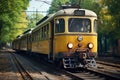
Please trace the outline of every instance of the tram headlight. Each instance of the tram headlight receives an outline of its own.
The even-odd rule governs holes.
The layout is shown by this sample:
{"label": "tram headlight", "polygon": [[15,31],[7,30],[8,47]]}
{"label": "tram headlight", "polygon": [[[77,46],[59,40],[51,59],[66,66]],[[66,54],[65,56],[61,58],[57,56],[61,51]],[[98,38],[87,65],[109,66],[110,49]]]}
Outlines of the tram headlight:
{"label": "tram headlight", "polygon": [[88,48],[92,49],[94,47],[93,43],[88,43]]}
{"label": "tram headlight", "polygon": [[72,43],[68,43],[67,47],[70,49],[73,48],[73,44]]}

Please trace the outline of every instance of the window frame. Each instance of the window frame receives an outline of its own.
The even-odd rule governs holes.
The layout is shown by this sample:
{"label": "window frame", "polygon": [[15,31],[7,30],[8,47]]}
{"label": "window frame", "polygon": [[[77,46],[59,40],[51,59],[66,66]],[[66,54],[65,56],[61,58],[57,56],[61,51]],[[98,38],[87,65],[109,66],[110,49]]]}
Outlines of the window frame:
{"label": "window frame", "polygon": [[[57,34],[57,33],[64,33],[65,32],[65,19],[64,18],[57,18],[55,19],[55,34]],[[57,29],[57,24],[56,24],[57,23],[57,20],[63,20],[64,21],[64,24],[62,24],[62,27],[59,26],[59,28],[60,30],[56,30]],[[60,22],[59,23],[60,23]],[[63,26],[64,25],[64,26]],[[61,29],[62,28],[62,29]]]}

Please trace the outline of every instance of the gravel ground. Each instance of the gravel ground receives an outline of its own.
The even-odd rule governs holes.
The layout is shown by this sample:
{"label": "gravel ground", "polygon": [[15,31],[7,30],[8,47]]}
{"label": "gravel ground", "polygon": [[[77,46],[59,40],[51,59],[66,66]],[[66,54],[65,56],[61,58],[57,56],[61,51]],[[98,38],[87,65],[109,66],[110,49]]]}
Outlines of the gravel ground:
{"label": "gravel ground", "polygon": [[[49,67],[44,65],[40,63],[34,63],[34,59],[32,62],[32,60],[28,60],[17,54],[15,54],[25,68],[30,74],[33,78],[35,80],[46,80],[46,78],[48,78],[47,80],[70,80],[72,79],[67,76],[63,74],[58,71],[53,70],[55,69],[50,69]],[[9,50],[5,51],[4,50],[0,50],[0,80],[23,80],[21,77],[21,76],[16,68],[16,67],[12,58],[13,58],[11,54],[13,51]]]}
{"label": "gravel ground", "polygon": [[20,75],[17,70],[11,58],[11,57],[10,53],[5,52],[1,50],[0,51],[0,80],[21,80],[20,76],[19,78]]}
{"label": "gravel ground", "polygon": [[[16,67],[13,60],[12,61],[12,56],[10,52],[10,51],[12,52],[14,52],[10,50],[4,51],[6,50],[0,50],[0,80],[22,80],[21,76],[16,68]],[[23,64],[24,66],[28,66],[26,63],[29,63],[29,66],[32,65],[38,67],[39,67],[38,70],[38,72],[30,71],[31,75],[37,79],[34,80],[44,80],[42,79],[46,76],[51,80],[70,80],[72,79],[63,74],[59,73],[58,72],[53,70],[53,69],[48,68],[48,66],[45,66],[40,63],[31,64],[32,62],[31,60],[31,63],[28,62],[21,57],[21,60],[23,60]],[[119,59],[116,59],[112,57],[113,58],[109,57],[105,58],[107,57],[101,57],[99,58],[98,59],[98,60],[110,62],[117,63],[119,64],[120,63]],[[40,71],[42,75],[41,76],[37,74],[39,74],[39,70]],[[31,70],[33,70],[28,67],[28,71],[29,69]]]}

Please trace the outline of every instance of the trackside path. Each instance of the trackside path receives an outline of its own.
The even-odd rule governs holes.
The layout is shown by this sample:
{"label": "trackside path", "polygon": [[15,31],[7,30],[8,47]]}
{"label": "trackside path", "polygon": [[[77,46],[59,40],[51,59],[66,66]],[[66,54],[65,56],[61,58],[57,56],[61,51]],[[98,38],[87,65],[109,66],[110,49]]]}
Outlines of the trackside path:
{"label": "trackside path", "polygon": [[2,50],[0,50],[0,80],[21,80],[21,77],[19,77],[20,75],[15,65],[14,64],[12,59],[10,53],[6,52]]}

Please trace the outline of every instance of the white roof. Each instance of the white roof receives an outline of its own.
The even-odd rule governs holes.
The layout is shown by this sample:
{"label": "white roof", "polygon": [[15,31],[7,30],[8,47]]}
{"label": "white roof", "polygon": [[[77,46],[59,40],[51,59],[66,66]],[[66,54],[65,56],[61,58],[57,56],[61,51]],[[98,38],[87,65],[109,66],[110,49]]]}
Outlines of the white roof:
{"label": "white roof", "polygon": [[54,17],[64,15],[62,16],[67,15],[73,16],[72,15],[74,16],[74,11],[77,10],[84,10],[85,12],[85,16],[97,17],[96,13],[90,10],[84,9],[73,8],[69,8],[67,9],[63,9],[56,12],[57,13],[47,15],[48,18],[47,18],[39,24],[37,26],[33,31],[37,29],[37,27],[38,27],[43,24],[47,21],[48,21],[54,18]]}
{"label": "white roof", "polygon": [[56,12],[55,16],[60,15],[74,15],[74,11],[77,10],[84,10],[85,12],[85,16],[92,16],[97,17],[96,13],[90,10],[84,9],[71,8],[67,9],[64,9],[60,10],[57,12]]}

